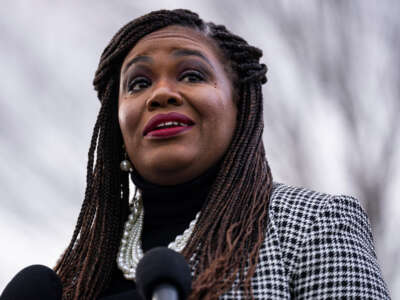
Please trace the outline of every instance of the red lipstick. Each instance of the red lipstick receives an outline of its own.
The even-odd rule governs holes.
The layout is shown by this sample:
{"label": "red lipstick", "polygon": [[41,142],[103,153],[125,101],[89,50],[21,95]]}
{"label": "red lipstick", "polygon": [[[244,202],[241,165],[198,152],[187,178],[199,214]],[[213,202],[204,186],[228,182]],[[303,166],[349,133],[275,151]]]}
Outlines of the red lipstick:
{"label": "red lipstick", "polygon": [[146,125],[143,131],[143,136],[149,136],[163,138],[174,136],[182,132],[189,130],[195,124],[193,120],[186,116],[182,114],[176,112],[172,112],[167,114],[159,114],[150,119]]}

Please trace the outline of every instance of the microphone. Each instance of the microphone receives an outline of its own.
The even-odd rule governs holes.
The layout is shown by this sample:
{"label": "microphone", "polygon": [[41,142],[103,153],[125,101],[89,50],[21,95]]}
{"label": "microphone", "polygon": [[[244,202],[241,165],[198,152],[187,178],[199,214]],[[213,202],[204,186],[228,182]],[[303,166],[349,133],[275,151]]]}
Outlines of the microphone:
{"label": "microphone", "polygon": [[25,268],[15,275],[13,279],[8,283],[0,297],[0,300],[41,300],[48,299],[61,300],[62,294],[62,286],[61,281],[55,272],[51,269],[42,265],[33,265]]}
{"label": "microphone", "polygon": [[136,271],[136,284],[139,292],[144,299],[149,300],[186,300],[191,290],[191,274],[190,269],[184,257],[180,254],[166,247],[156,247],[147,252],[139,262]]}

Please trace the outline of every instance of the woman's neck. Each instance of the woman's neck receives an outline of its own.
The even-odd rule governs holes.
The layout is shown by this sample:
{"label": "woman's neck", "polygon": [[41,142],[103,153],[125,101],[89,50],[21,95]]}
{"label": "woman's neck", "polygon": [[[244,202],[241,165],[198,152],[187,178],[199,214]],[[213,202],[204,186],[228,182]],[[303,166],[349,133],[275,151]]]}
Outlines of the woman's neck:
{"label": "woman's neck", "polygon": [[[217,174],[218,167],[214,166],[198,177],[188,182],[173,186],[162,186],[151,183],[145,180],[139,174],[132,174],[132,179],[135,185],[141,190],[144,209],[144,225],[142,238],[143,246],[144,251],[153,246],[164,246],[163,244],[171,242],[177,234],[182,233],[187,227],[204,205],[205,201]],[[154,241],[154,235],[162,232],[166,233],[160,237],[164,240],[158,245]],[[150,239],[148,234],[153,235]],[[148,241],[151,241],[149,245]]]}

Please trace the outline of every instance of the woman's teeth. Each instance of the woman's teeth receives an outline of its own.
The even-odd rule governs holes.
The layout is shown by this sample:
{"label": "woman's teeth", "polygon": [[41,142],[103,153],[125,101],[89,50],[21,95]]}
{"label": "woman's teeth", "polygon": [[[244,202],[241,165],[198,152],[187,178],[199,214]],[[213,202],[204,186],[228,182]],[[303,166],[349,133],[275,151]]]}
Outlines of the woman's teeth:
{"label": "woman's teeth", "polygon": [[189,125],[179,122],[163,122],[165,123],[161,123],[156,126],[155,129],[159,129],[167,127],[180,126],[185,127]]}

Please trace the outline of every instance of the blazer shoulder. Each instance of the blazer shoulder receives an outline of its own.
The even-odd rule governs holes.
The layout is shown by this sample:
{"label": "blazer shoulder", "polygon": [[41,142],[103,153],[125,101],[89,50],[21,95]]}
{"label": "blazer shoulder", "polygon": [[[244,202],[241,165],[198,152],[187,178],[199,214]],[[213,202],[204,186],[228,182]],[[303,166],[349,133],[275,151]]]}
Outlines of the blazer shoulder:
{"label": "blazer shoulder", "polygon": [[358,200],[354,197],[342,195],[334,195],[323,193],[300,187],[296,187],[278,183],[274,183],[271,195],[269,207],[269,225],[268,234],[272,235],[282,252],[283,261],[289,273],[295,268],[297,253],[302,249],[304,241],[314,229],[315,226],[329,226],[338,221],[345,219],[352,224],[357,219],[359,231],[365,234],[369,240],[372,240],[368,219]]}
{"label": "blazer shoulder", "polygon": [[317,299],[336,298],[340,295],[346,298],[356,298],[362,295],[369,299],[390,299],[389,293],[377,260],[369,221],[367,215],[356,198],[345,195],[331,195],[308,190],[303,188],[293,187],[277,184],[273,189],[270,206],[270,222],[279,242],[283,262],[285,266],[291,294],[295,299]]}
{"label": "blazer shoulder", "polygon": [[281,219],[289,220],[294,219],[299,225],[301,224],[305,225],[312,223],[315,217],[334,196],[329,194],[323,193],[300,187],[291,186],[280,183],[274,183],[271,195],[269,208],[270,210],[270,217],[274,217],[278,221]]}
{"label": "blazer shoulder", "polygon": [[[346,218],[351,219],[356,215],[366,221],[368,218],[358,199],[354,197],[346,195],[334,195],[315,191],[305,188],[291,186],[279,183],[274,183],[271,195],[269,207],[270,212],[269,215],[275,221],[276,225],[280,224],[284,226],[288,226],[290,221],[305,229],[321,219],[322,215],[332,214],[341,219]],[[369,222],[361,224],[369,226]]]}

